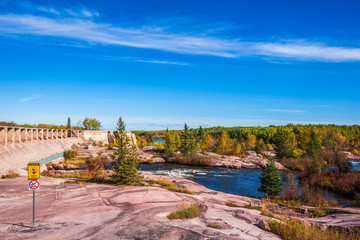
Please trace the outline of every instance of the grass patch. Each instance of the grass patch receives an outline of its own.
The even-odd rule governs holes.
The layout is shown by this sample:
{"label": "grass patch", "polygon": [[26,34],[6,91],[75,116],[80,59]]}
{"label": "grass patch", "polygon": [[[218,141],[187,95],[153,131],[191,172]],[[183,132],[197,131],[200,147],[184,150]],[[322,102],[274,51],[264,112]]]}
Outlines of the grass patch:
{"label": "grass patch", "polygon": [[75,158],[78,154],[78,151],[76,150],[68,150],[70,151],[65,151],[64,154],[64,158],[67,159]]}
{"label": "grass patch", "polygon": [[197,217],[199,217],[201,213],[201,209],[197,205],[193,204],[187,205],[189,204],[182,204],[180,208],[176,211],[175,212],[171,212],[167,217],[171,220],[178,219],[191,219]]}
{"label": "grass patch", "polygon": [[347,232],[342,232],[335,230],[328,230],[324,231],[314,226],[300,222],[300,220],[292,219],[284,222],[274,221],[270,221],[269,226],[272,232],[278,235],[282,238],[286,240],[356,240],[360,239],[360,233],[355,231]]}
{"label": "grass patch", "polygon": [[175,192],[183,193],[192,195],[195,194],[191,191],[185,188],[181,188],[176,185],[175,183],[166,181],[159,181],[150,179],[152,180],[148,181],[152,184],[159,184],[161,188],[167,189],[167,190]]}
{"label": "grass patch", "polygon": [[334,213],[351,214],[357,214],[353,212],[348,210],[338,209],[334,209],[320,208],[316,208],[312,209],[310,208],[309,207],[308,212],[312,213],[312,217],[316,218],[317,217],[322,217],[322,216]]}
{"label": "grass patch", "polygon": [[259,206],[252,206],[248,204],[248,205],[243,206],[243,208],[252,209],[259,210],[262,208]]}
{"label": "grass patch", "polygon": [[264,206],[264,207],[261,208],[261,215],[263,215],[271,218],[275,218],[275,215]]}
{"label": "grass patch", "polygon": [[206,225],[211,228],[220,229],[220,230],[224,228],[222,225],[217,222],[211,222]]}
{"label": "grass patch", "polygon": [[225,204],[226,206],[231,207],[241,207],[241,206],[231,202],[229,202]]}
{"label": "grass patch", "polygon": [[80,165],[82,165],[87,164],[87,160],[83,158],[78,158],[76,159],[66,159],[60,163],[64,164]]}
{"label": "grass patch", "polygon": [[15,178],[20,176],[20,174],[16,172],[10,172],[12,171],[8,172],[7,174],[1,176],[2,179],[9,178]]}
{"label": "grass patch", "polygon": [[273,203],[277,203],[278,205],[294,209],[301,207],[303,204],[298,200],[294,199],[290,200],[286,200],[279,198],[269,198],[268,200],[272,202]]}

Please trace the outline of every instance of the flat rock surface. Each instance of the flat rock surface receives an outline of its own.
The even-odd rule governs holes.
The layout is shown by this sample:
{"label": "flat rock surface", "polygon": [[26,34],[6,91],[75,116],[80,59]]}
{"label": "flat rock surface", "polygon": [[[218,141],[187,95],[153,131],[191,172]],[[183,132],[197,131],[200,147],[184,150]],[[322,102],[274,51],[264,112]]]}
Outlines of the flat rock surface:
{"label": "flat rock surface", "polygon": [[[41,177],[41,191],[36,192],[36,228],[32,230],[32,192],[27,191],[27,179],[23,177],[0,180],[0,239],[280,239],[275,235],[261,229],[256,225],[264,218],[258,211],[244,208],[234,208],[226,206],[225,203],[230,202],[240,205],[255,204],[260,200],[251,198],[217,192],[206,188],[189,180],[144,174],[144,180],[152,179],[174,181],[177,185],[186,187],[196,194],[190,195],[173,192],[161,188],[148,186],[140,187],[127,187],[93,184],[75,184],[63,183],[65,179]],[[190,203],[197,203],[204,210],[200,217],[187,220],[167,220],[167,215],[178,208],[183,202]],[[207,227],[209,222],[217,222],[226,228],[220,230]]]}

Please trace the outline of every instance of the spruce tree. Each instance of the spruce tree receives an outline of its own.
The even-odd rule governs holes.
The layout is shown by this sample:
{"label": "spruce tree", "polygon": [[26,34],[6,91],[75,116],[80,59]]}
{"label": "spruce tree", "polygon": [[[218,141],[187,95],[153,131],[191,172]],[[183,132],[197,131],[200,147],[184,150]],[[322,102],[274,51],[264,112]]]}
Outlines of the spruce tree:
{"label": "spruce tree", "polygon": [[270,197],[276,197],[280,195],[282,191],[282,180],[279,172],[275,165],[275,163],[274,159],[270,158],[268,163],[262,173],[262,175],[260,178],[261,187],[257,190],[266,194]]}
{"label": "spruce tree", "polygon": [[184,156],[188,156],[192,155],[195,151],[196,149],[195,140],[186,123],[185,123],[184,127],[184,131],[182,132],[180,137],[181,139],[181,144],[180,151]]}
{"label": "spruce tree", "polygon": [[71,137],[71,122],[70,117],[68,117],[67,128],[67,133],[68,137]]}
{"label": "spruce tree", "polygon": [[310,134],[310,140],[308,146],[308,148],[306,150],[309,156],[314,157],[316,156],[321,148],[321,144],[319,139],[315,131],[313,129]]}
{"label": "spruce tree", "polygon": [[276,154],[278,158],[284,158],[291,157],[292,153],[291,152],[293,147],[292,144],[292,140],[290,134],[283,129],[281,128],[279,128],[274,136],[274,141],[275,145],[274,147]]}
{"label": "spruce tree", "polygon": [[137,155],[136,146],[132,143],[130,141],[126,134],[125,129],[126,126],[121,117],[120,117],[117,124],[117,133],[115,137],[115,147],[117,147],[117,151],[114,152],[114,154],[117,158],[113,165],[114,173],[110,176],[115,183],[120,184],[130,185],[135,183],[139,181],[141,177],[136,168],[137,164],[137,158],[136,160]]}

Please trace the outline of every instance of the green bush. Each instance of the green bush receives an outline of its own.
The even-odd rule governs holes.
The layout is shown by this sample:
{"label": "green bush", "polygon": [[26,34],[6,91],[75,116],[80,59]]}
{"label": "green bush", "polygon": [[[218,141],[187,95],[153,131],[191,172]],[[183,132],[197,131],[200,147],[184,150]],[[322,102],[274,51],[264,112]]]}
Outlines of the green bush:
{"label": "green bush", "polygon": [[180,219],[189,219],[193,218],[198,217],[201,215],[201,211],[200,207],[194,204],[189,204],[191,205],[186,204],[182,204],[179,210],[172,212],[167,216],[169,220]]}

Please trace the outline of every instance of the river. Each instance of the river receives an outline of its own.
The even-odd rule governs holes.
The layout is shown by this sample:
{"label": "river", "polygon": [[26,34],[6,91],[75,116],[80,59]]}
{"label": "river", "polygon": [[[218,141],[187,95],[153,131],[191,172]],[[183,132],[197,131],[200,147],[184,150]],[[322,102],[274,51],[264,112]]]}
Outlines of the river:
{"label": "river", "polygon": [[[138,166],[141,171],[148,172],[155,174],[189,179],[210,189],[222,192],[258,198],[263,197],[262,193],[258,191],[260,184],[259,178],[263,170],[259,169],[248,169],[244,168],[238,169],[234,169],[215,167],[202,167],[171,164],[142,164]],[[321,190],[324,196],[328,200],[336,199],[340,206],[347,207],[352,206],[351,201],[337,194],[323,190]],[[294,174],[295,183],[300,189],[296,173],[285,171],[281,171],[281,175],[285,183],[286,175],[287,173]]]}

